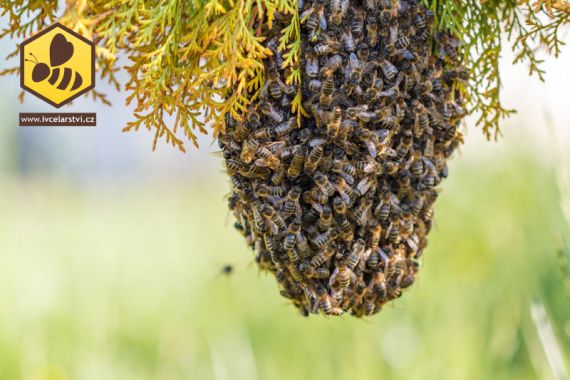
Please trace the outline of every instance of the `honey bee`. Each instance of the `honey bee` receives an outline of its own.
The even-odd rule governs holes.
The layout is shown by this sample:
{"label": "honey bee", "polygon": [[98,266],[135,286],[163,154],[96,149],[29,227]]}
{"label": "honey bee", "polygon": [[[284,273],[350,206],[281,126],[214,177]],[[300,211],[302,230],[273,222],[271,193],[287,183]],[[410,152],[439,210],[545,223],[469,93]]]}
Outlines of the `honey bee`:
{"label": "honey bee", "polygon": [[302,214],[302,210],[299,201],[302,191],[300,187],[294,185],[290,190],[284,202],[283,209],[283,215],[286,217],[290,216],[294,214],[299,218]]}
{"label": "honey bee", "polygon": [[318,226],[319,230],[322,231],[328,230],[332,225],[333,220],[332,216],[332,212],[331,208],[327,205],[323,206],[323,207],[319,217]]}
{"label": "honey bee", "polygon": [[374,47],[377,45],[379,36],[378,30],[378,26],[376,18],[373,16],[369,15],[366,19],[367,23],[366,24],[366,28],[368,36],[368,45],[372,47]]}
{"label": "honey bee", "polygon": [[356,9],[353,11],[354,15],[352,20],[351,29],[352,34],[356,36],[360,36],[362,32],[364,25],[365,14],[364,13],[361,9]]}
{"label": "honey bee", "polygon": [[365,0],[364,3],[364,4],[366,8],[369,12],[375,12],[376,8],[376,1],[374,0]]}
{"label": "honey bee", "polygon": [[270,118],[277,123],[281,123],[282,122],[284,117],[282,113],[274,109],[272,103],[267,102],[263,102],[261,106],[260,111],[266,116]]}
{"label": "honey bee", "polygon": [[304,164],[304,172],[307,174],[311,174],[316,170],[323,155],[323,149],[321,145],[319,145],[312,149],[307,158],[307,159]]}
{"label": "honey bee", "polygon": [[422,156],[416,153],[412,159],[413,159],[412,164],[411,162],[410,169],[411,173],[414,178],[419,178],[423,175],[424,171],[424,162]]}
{"label": "honey bee", "polygon": [[314,79],[310,81],[308,85],[308,89],[313,92],[317,92],[320,91],[322,84],[322,82]]}
{"label": "honey bee", "polygon": [[315,78],[318,76],[319,70],[319,61],[318,57],[309,55],[307,58],[306,62],[305,71],[308,77],[311,78]]}
{"label": "honey bee", "polygon": [[385,59],[383,59],[379,64],[381,70],[383,74],[387,81],[391,82],[395,79],[398,74],[398,70],[392,63]]}
{"label": "honey bee", "polygon": [[337,265],[331,276],[329,280],[329,286],[337,285],[341,288],[348,288],[351,282],[351,277],[353,277],[353,273],[349,268],[346,262],[342,261],[337,263]]}
{"label": "honey bee", "polygon": [[373,203],[371,199],[367,198],[364,198],[356,209],[355,211],[354,209],[353,215],[354,219],[361,225],[367,225],[366,221],[369,219],[369,215],[368,215]]}
{"label": "honey bee", "polygon": [[322,4],[316,4],[301,14],[301,23],[306,23],[307,30],[309,31],[309,41],[316,42],[318,38],[321,31],[327,31],[327,23],[326,19],[324,15],[324,8]]}
{"label": "honey bee", "polygon": [[287,177],[291,179],[297,178],[300,174],[302,170],[305,159],[306,153],[306,148],[303,146],[299,146],[295,152],[289,167],[287,171]]}
{"label": "honey bee", "polygon": [[340,25],[345,14],[347,9],[348,4],[348,0],[331,0],[331,11],[330,22],[335,25]]}
{"label": "honey bee", "polygon": [[387,235],[388,241],[392,243],[396,243],[399,242],[400,238],[400,228],[398,223],[392,222],[388,228],[386,233]]}
{"label": "honey bee", "polygon": [[326,35],[323,36],[327,37],[323,40],[324,41],[319,43],[314,47],[314,51],[317,55],[334,54],[338,53],[340,49],[340,43],[338,40],[334,40],[329,37]]}
{"label": "honey bee", "polygon": [[320,252],[316,255],[310,260],[309,267],[314,270],[320,267],[330,259],[334,253],[335,252],[331,249],[327,249]]}
{"label": "honey bee", "polygon": [[350,30],[346,32],[343,32],[342,37],[343,44],[345,51],[350,52],[354,52],[356,49],[356,45],[351,31]]}
{"label": "honey bee", "polygon": [[266,166],[273,170],[278,170],[282,165],[281,160],[265,147],[257,149],[257,153],[260,157],[260,159],[256,160],[256,164],[260,166]]}
{"label": "honey bee", "polygon": [[372,283],[375,291],[379,298],[382,300],[387,297],[387,284],[385,275],[381,272],[376,272],[373,279],[371,283]]}
{"label": "honey bee", "polygon": [[261,210],[261,214],[265,219],[272,231],[276,236],[280,231],[286,230],[286,226],[285,222],[281,216],[270,206],[266,204]]}
{"label": "honey bee", "polygon": [[354,184],[354,179],[353,175],[355,174],[355,168],[351,165],[342,161],[338,160],[334,160],[331,170],[341,176],[347,183],[351,185]]}
{"label": "honey bee", "polygon": [[319,299],[319,304],[320,308],[324,313],[326,315],[342,315],[344,311],[340,308],[334,305],[331,297],[322,286],[317,287],[317,292]]}
{"label": "honey bee", "polygon": [[354,236],[354,230],[351,224],[347,218],[344,215],[337,219],[337,223],[340,229],[339,234],[340,237],[345,241],[352,241]]}
{"label": "honey bee", "polygon": [[254,192],[257,197],[259,197],[269,199],[273,201],[277,200],[279,198],[283,195],[283,190],[281,187],[273,186],[271,187],[264,184],[261,184]]}
{"label": "honey bee", "polygon": [[275,171],[271,177],[271,183],[272,183],[277,186],[281,184],[286,174],[285,168],[283,167],[281,167],[281,168],[276,171]]}
{"label": "honey bee", "polygon": [[383,170],[383,168],[380,164],[373,160],[360,160],[362,161],[357,161],[355,164],[355,168],[360,171],[364,173],[369,173],[382,174]]}
{"label": "honey bee", "polygon": [[337,235],[336,231],[331,229],[326,231],[321,234],[316,236],[313,240],[313,242],[318,249],[322,249],[338,236]]}
{"label": "honey bee", "polygon": [[334,80],[332,76],[333,75],[326,77],[322,84],[319,100],[320,105],[324,107],[325,107],[329,106],[332,102],[333,98],[333,93],[335,89]]}
{"label": "honey bee", "polygon": [[334,189],[330,182],[326,176],[320,172],[319,173],[318,171],[314,173],[314,178],[316,185],[321,189],[322,193],[329,197],[333,195],[334,193]]}
{"label": "honey bee", "polygon": [[328,120],[329,118],[329,121],[327,125],[327,132],[329,136],[329,137],[334,139],[338,134],[340,130],[340,127],[342,119],[342,111],[340,107],[336,106],[330,114]]}
{"label": "honey bee", "polygon": [[333,185],[339,193],[344,202],[345,202],[349,205],[352,205],[354,201],[354,193],[352,189],[346,182],[343,178],[339,176],[338,178],[337,176],[333,182]]}
{"label": "honey bee", "polygon": [[361,81],[363,73],[363,67],[362,63],[358,58],[356,54],[352,53],[349,56],[349,60],[348,69],[346,74],[347,80],[351,86],[356,86]]}
{"label": "honey bee", "polygon": [[240,156],[241,161],[248,164],[252,161],[258,148],[259,148],[259,141],[255,139],[248,139],[250,140],[245,140],[242,145],[242,148]]}
{"label": "honey bee", "polygon": [[339,215],[346,215],[348,208],[347,209],[347,204],[339,197],[335,197],[333,200],[333,208],[336,214]]}
{"label": "honey bee", "polygon": [[342,65],[342,58],[340,55],[336,54],[329,58],[321,69],[320,71],[321,75],[325,77],[329,77],[333,75]]}

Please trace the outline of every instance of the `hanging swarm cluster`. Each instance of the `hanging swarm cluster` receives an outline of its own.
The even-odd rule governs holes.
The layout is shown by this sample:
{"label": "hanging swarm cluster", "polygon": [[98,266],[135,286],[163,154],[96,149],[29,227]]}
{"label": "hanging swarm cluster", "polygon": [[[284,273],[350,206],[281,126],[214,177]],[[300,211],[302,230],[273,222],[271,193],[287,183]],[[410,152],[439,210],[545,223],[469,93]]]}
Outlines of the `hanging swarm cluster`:
{"label": "hanging swarm cluster", "polygon": [[418,260],[427,244],[426,237],[432,224],[436,187],[447,174],[446,162],[461,141],[457,126],[465,112],[455,84],[468,78],[457,57],[457,40],[446,34],[432,32],[433,15],[416,1],[358,0],[307,1],[300,10],[302,19],[303,89],[304,107],[309,114],[298,126],[289,104],[297,89],[285,84],[286,70],[281,69],[282,58],[276,48],[278,35],[266,42],[275,54],[266,63],[267,80],[256,105],[250,109],[246,122],[228,121],[228,130],[219,139],[232,185],[229,205],[237,220],[236,226],[254,249],[258,266],[275,274],[283,296],[291,300],[305,315],[322,312],[327,315],[339,315],[348,312],[360,317],[377,313],[384,303],[397,297],[415,281],[419,265]]}

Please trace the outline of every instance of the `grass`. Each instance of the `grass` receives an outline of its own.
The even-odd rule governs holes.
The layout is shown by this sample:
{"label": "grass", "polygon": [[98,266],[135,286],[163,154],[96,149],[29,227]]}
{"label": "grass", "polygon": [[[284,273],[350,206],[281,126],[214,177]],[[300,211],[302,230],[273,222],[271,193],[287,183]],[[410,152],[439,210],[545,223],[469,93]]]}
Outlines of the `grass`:
{"label": "grass", "polygon": [[[559,340],[563,356],[569,358],[570,318],[557,255],[561,218],[555,180],[549,169],[521,152],[506,159],[495,157],[476,161],[455,160],[438,204],[435,224],[418,283],[397,302],[369,320],[299,317],[293,307],[278,295],[274,279],[256,270],[251,254],[233,228],[222,197],[227,187],[219,177],[190,184],[145,184],[79,189],[58,182],[4,178],[0,193],[0,379],[79,380],[264,379],[520,379],[553,378],[530,312],[532,303],[539,299]],[[235,273],[226,278],[218,273],[226,262],[235,264]]]}

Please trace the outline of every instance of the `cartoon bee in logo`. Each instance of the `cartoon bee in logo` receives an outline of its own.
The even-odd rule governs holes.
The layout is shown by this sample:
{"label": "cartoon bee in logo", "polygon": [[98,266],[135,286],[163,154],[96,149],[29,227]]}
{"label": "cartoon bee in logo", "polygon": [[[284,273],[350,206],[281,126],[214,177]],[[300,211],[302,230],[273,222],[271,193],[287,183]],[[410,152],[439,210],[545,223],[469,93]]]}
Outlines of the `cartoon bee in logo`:
{"label": "cartoon bee in logo", "polygon": [[25,61],[31,62],[35,65],[32,72],[32,80],[38,83],[47,79],[50,84],[61,90],[74,91],[82,85],[83,79],[79,73],[68,67],[60,67],[72,58],[74,51],[73,44],[67,40],[63,34],[57,33],[53,38],[50,44],[50,64],[39,62],[35,55],[29,53],[35,60],[25,59]]}

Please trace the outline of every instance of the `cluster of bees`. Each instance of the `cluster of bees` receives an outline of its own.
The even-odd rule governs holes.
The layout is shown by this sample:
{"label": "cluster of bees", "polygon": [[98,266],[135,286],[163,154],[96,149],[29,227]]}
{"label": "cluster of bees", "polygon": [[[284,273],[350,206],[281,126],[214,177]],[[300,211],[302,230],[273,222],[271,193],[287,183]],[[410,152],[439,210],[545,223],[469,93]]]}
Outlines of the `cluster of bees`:
{"label": "cluster of bees", "polygon": [[436,187],[448,174],[446,162],[460,143],[461,136],[457,129],[460,119],[466,114],[456,88],[468,78],[457,57],[458,41],[449,34],[432,32],[433,15],[416,0],[312,0],[301,5],[303,68],[302,87],[303,105],[308,114],[299,125],[289,106],[297,89],[285,83],[288,71],[281,69],[282,58],[276,47],[278,36],[268,39],[267,46],[275,53],[266,63],[267,79],[245,121],[228,120],[228,130],[218,138],[231,182],[229,205],[237,220],[235,225],[253,249],[260,268],[274,273],[282,294],[306,315],[320,313],[337,316],[347,312],[359,317],[375,314],[387,302],[401,296],[403,290],[414,283],[419,269],[419,259],[427,243],[426,236],[432,225]]}

